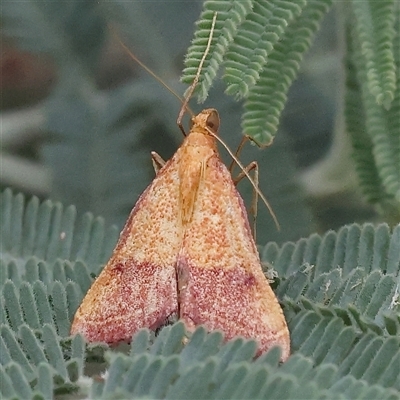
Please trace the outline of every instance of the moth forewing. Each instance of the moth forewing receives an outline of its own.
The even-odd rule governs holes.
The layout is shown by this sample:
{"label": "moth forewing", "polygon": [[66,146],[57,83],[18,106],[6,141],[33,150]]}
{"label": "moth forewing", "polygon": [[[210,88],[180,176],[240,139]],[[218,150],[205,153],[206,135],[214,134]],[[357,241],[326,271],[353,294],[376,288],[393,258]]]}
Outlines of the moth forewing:
{"label": "moth forewing", "polygon": [[103,341],[109,343],[130,340],[134,332],[143,327],[154,329],[158,328],[177,311],[177,299],[175,262],[182,238],[178,221],[179,207],[179,183],[176,163],[173,157],[159,172],[152,182],[139,198],[128,219],[110,259],[87,293],[74,317],[71,333],[82,333],[89,341]]}

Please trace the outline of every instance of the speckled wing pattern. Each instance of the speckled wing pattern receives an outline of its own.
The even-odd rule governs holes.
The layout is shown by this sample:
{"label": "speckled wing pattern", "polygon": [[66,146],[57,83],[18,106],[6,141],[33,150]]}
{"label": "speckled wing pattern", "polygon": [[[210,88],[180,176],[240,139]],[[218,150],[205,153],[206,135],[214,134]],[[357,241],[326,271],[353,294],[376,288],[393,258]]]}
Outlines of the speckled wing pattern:
{"label": "speckled wing pattern", "polygon": [[77,312],[70,333],[81,332],[89,341],[102,341],[113,343],[129,339],[140,327],[155,329],[163,325],[170,316],[177,315],[182,319],[189,330],[202,323],[208,330],[221,329],[228,340],[237,335],[258,340],[260,353],[276,345],[282,346],[282,361],[288,357],[290,350],[289,334],[282,310],[262,270],[258,252],[252,236],[243,202],[233,183],[230,173],[220,159],[216,145],[216,140],[209,132],[211,126],[218,130],[219,120],[218,113],[213,109],[207,109],[192,119],[193,127],[176,153],[164,166],[137,202],[122,232],[118,243],[111,258],[87,294]]}
{"label": "speckled wing pattern", "polygon": [[137,330],[144,327],[155,329],[164,324],[169,317],[177,314],[177,304],[176,257],[182,242],[181,229],[177,223],[178,210],[179,186],[176,162],[173,157],[159,172],[150,185],[139,198],[126,223],[113,254],[103,270],[87,293],[75,316],[70,333],[81,333],[90,341],[103,341],[109,343],[128,341]]}

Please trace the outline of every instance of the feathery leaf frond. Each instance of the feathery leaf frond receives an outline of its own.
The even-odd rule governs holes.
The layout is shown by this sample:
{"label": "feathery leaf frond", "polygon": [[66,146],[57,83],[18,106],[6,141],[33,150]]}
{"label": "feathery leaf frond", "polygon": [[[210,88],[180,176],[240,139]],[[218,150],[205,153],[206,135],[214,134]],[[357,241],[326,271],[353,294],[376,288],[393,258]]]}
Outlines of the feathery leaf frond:
{"label": "feathery leaf frond", "polygon": [[324,17],[332,4],[331,0],[308,2],[301,15],[289,24],[281,40],[277,42],[269,56],[268,62],[260,75],[259,83],[251,89],[249,95],[244,104],[244,113],[242,119],[242,130],[259,144],[268,145],[272,142],[278,127],[280,116],[286,102],[288,90],[296,77],[305,52],[309,49],[313,37]]}
{"label": "feathery leaf frond", "polygon": [[199,94],[199,101],[204,101],[215,78],[219,67],[223,61],[223,58],[234,38],[238,28],[247,15],[251,10],[253,4],[252,0],[239,1],[231,0],[209,0],[204,2],[203,11],[197,23],[197,29],[191,46],[189,47],[185,62],[186,67],[183,72],[182,82],[191,84],[197,72],[200,61],[205,51],[209,37],[211,25],[216,12],[217,18],[209,54],[205,61],[204,66],[201,72],[201,78],[198,90]]}
{"label": "feathery leaf frond", "polygon": [[[246,9],[241,9],[240,17],[231,18],[231,13],[237,13],[228,1],[210,1],[205,1],[204,10],[197,25],[206,26],[209,30],[197,30],[193,44],[189,49],[186,59],[186,66],[182,78],[183,82],[191,83],[193,79],[206,45],[213,12],[224,5],[225,9],[222,13],[218,13],[216,29],[214,30],[213,43],[200,78],[199,101],[204,101],[219,66],[224,64],[225,70],[223,78],[227,86],[226,93],[246,98],[242,127],[244,132],[261,145],[267,145],[272,141],[277,129],[280,114],[285,104],[287,92],[298,72],[303,55],[309,47],[320,22],[332,4],[332,0],[301,2],[294,3],[286,0],[275,0],[271,1],[259,0],[246,4]],[[201,37],[201,46],[197,46],[198,36]],[[224,45],[217,46],[221,41]],[[248,6],[252,6],[251,12]],[[233,2],[238,4],[243,2]]]}
{"label": "feathery leaf frond", "polygon": [[0,249],[3,260],[15,260],[26,259],[34,255],[39,259],[52,262],[57,259],[72,260],[82,260],[97,272],[98,267],[107,260],[116,241],[118,233],[115,227],[105,229],[103,218],[94,218],[92,214],[87,213],[77,222],[75,207],[70,206],[65,209],[60,203],[54,203],[49,200],[41,203],[35,196],[25,205],[25,200],[21,194],[14,196],[10,190],[6,189],[0,196],[0,212],[1,220]]}
{"label": "feathery leaf frond", "polygon": [[228,87],[227,93],[234,94],[239,97],[247,97],[251,88],[260,80],[260,72],[263,71],[268,62],[268,56],[273,50],[277,42],[281,40],[285,34],[286,28],[295,18],[299,17],[307,3],[306,1],[302,1],[294,3],[290,1],[282,0],[272,2],[264,0],[254,1],[253,10],[246,16],[246,20],[241,25],[226,55],[224,80]]}
{"label": "feathery leaf frond", "polygon": [[366,70],[366,83],[377,104],[382,105],[386,108],[389,109],[394,97],[396,86],[396,67],[393,56],[393,49],[395,33],[394,25],[395,21],[395,0],[389,0],[377,1],[371,0],[363,1],[351,0],[350,3],[354,12],[355,20],[354,29],[357,34],[357,40],[360,46],[360,53],[361,63]]}
{"label": "feathery leaf frond", "polygon": [[[366,200],[371,203],[383,203],[386,198],[376,165],[371,161],[374,157],[374,147],[371,139],[367,132],[365,113],[361,91],[356,75],[356,68],[349,56],[346,61],[346,82],[345,105],[345,112],[346,128],[352,143],[353,153],[352,153],[361,189]],[[349,41],[348,46],[351,45]]]}
{"label": "feathery leaf frond", "polygon": [[[346,111],[347,119],[347,127],[352,138],[354,149],[354,156],[363,191],[369,201],[376,203],[390,216],[395,220],[400,214],[400,138],[399,133],[400,107],[400,78],[397,76],[398,86],[391,101],[393,105],[388,111],[376,100],[376,96],[370,87],[368,64],[366,65],[362,48],[361,37],[357,36],[357,31],[353,28],[350,32],[348,41],[349,45],[349,62],[355,66],[357,70],[356,77],[350,68],[347,80],[350,92],[348,96],[355,96],[354,99],[362,100],[362,110],[349,97],[346,105],[350,108]],[[400,55],[395,45],[394,61],[397,71],[400,65]],[[393,44],[400,40],[400,34],[397,29],[396,34],[392,40]],[[355,124],[365,116],[365,121],[360,127]],[[353,111],[358,121],[352,120],[350,116]],[[398,27],[400,18],[398,15],[396,22]]]}

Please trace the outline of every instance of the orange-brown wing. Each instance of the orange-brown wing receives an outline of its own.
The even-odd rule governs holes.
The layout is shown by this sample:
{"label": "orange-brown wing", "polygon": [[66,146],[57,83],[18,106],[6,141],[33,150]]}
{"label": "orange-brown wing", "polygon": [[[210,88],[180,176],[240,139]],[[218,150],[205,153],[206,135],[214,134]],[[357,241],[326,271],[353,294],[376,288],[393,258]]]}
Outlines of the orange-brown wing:
{"label": "orange-brown wing", "polygon": [[182,238],[181,229],[177,220],[179,213],[178,207],[179,187],[175,155],[161,170],[136,203],[121,234],[113,254],[105,267],[88,292],[76,314],[71,329],[71,334],[81,333],[90,341],[101,341],[112,343],[131,339],[132,334],[142,327],[154,329],[163,324],[167,318],[177,313],[177,287],[175,265]]}
{"label": "orange-brown wing", "polygon": [[274,345],[282,346],[282,360],[288,357],[290,349],[289,333],[282,310],[262,270],[257,250],[252,236],[243,202],[233,183],[229,171],[216,155],[208,160],[198,190],[191,220],[186,228],[177,264],[179,287],[179,314],[189,329],[203,323],[209,330],[220,329],[225,333],[225,337],[229,339],[237,335],[255,339],[259,342],[259,352],[265,351]]}

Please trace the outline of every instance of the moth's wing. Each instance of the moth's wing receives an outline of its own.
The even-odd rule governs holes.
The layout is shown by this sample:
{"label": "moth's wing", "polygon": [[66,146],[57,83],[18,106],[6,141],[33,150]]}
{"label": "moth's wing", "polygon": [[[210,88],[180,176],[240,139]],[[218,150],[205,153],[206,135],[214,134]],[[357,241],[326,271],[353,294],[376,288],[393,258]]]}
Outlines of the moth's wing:
{"label": "moth's wing", "polygon": [[119,240],[109,261],[86,295],[74,318],[71,330],[72,334],[81,333],[90,341],[103,341],[110,343],[129,340],[138,329],[145,327],[155,329],[164,323],[170,317],[177,314],[177,288],[175,264],[182,238],[181,231],[177,222],[179,189],[176,159],[176,154],[161,170],[136,203],[120,236]]}
{"label": "moth's wing", "polygon": [[282,346],[282,359],[287,359],[290,349],[289,333],[282,310],[267,280],[262,271],[259,256],[252,235],[243,201],[233,184],[230,173],[216,155],[208,159],[203,178],[200,182],[191,221],[186,228],[177,264],[179,291],[179,313],[188,328],[193,329],[195,325],[204,324],[209,330],[220,329],[225,333],[225,337],[229,339],[237,335],[255,339],[259,342],[259,352],[264,351],[275,345]]}

